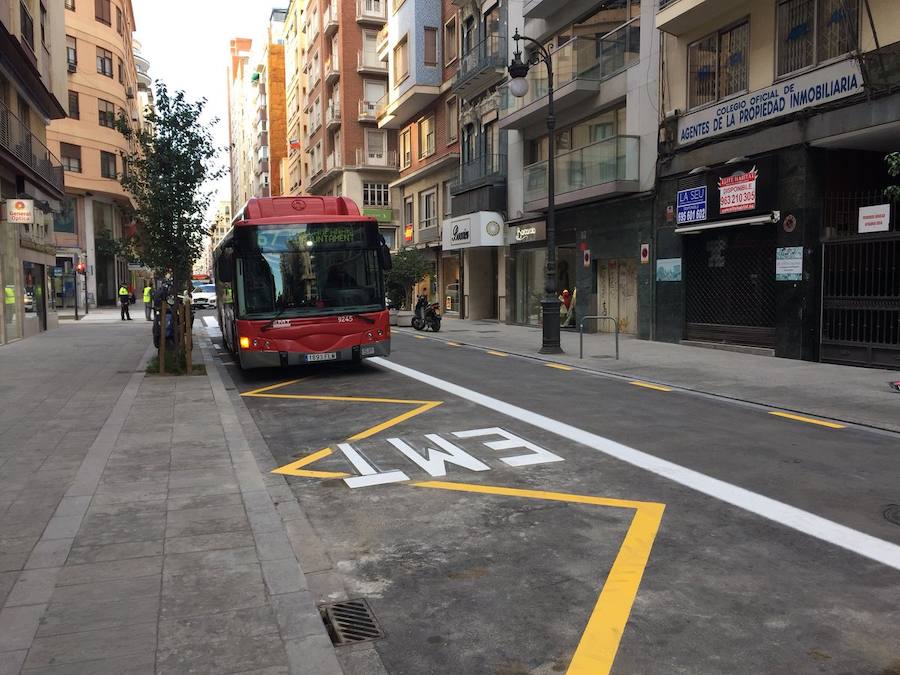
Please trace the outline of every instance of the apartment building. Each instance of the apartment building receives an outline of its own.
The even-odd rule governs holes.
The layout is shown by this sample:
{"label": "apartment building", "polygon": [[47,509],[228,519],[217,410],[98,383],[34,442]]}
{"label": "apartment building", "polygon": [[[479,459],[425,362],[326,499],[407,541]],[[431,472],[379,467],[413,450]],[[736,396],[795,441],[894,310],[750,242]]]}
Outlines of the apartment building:
{"label": "apartment building", "polygon": [[304,193],[309,194],[348,196],[359,204],[363,212],[378,219],[386,240],[396,241],[396,229],[389,197],[385,199],[389,184],[398,177],[397,132],[378,126],[378,105],[388,92],[388,67],[378,56],[377,45],[379,32],[384,29],[388,15],[388,0],[307,0],[303,11],[301,68],[304,80],[301,87],[299,102],[302,112],[301,140],[305,156],[301,173]]}
{"label": "apartment building", "polygon": [[887,152],[900,149],[900,8],[894,0],[668,0],[661,3],[655,19],[662,36],[664,58],[658,200],[656,210],[656,338],[671,341],[688,340],[746,346],[782,357],[890,367],[900,364],[900,294],[896,266],[900,250],[897,204],[890,204],[883,190],[890,181],[883,158]]}
{"label": "apartment building", "polygon": [[45,3],[38,0],[0,0],[0,198],[3,206],[0,218],[0,285],[2,292],[0,303],[0,345],[23,338],[57,326],[56,300],[53,290],[52,276],[55,260],[53,241],[54,214],[59,212],[64,195],[62,166],[56,154],[49,149],[46,129],[48,121],[65,117],[63,102],[66,96],[64,8],[61,3]]}
{"label": "apartment building", "polygon": [[142,125],[145,124],[145,116],[148,111],[154,107],[154,100],[153,81],[149,74],[150,68],[150,62],[143,54],[141,45],[136,39],[133,41],[135,65],[137,72],[137,105]]}
{"label": "apartment building", "polygon": [[379,128],[397,130],[400,177],[389,185],[370,186],[364,193],[364,205],[373,208],[390,208],[392,194],[401,227],[399,246],[418,248],[430,259],[433,270],[416,291],[440,303],[446,312],[459,313],[459,254],[453,251],[444,256],[442,246],[442,223],[451,216],[452,190],[458,179],[460,154],[457,95],[450,89],[459,64],[459,43],[457,8],[450,0],[407,0],[391,10],[386,28],[378,35],[377,54],[387,66],[389,76],[387,93],[376,110]]}
{"label": "apartment building", "polygon": [[257,90],[252,79],[256,71],[255,65],[251,65],[252,40],[248,38],[235,38],[230,41],[230,62],[228,72],[228,95],[229,153],[232,213],[238,211],[254,193],[254,168],[258,163],[253,146],[268,145],[267,132],[259,128],[261,122],[256,104]]}
{"label": "apartment building", "polygon": [[300,195],[305,182],[304,169],[304,154],[302,150],[303,127],[305,117],[301,101],[305,101],[305,91],[306,83],[302,63],[304,48],[304,31],[303,10],[306,0],[291,0],[286,13],[284,27],[285,95],[287,145],[281,171],[282,195]]}
{"label": "apartment building", "polygon": [[[214,219],[209,231],[209,237],[200,268],[203,273],[213,275],[213,253],[220,242],[231,228],[232,215],[231,202],[226,200],[219,200]],[[195,272],[199,271],[195,265]]]}
{"label": "apartment building", "polygon": [[[129,279],[128,261],[118,253],[117,244],[135,231],[129,214],[133,203],[119,182],[119,176],[128,169],[123,163],[123,154],[130,150],[128,143],[116,127],[117,119],[123,118],[133,125],[141,125],[143,113],[138,98],[138,82],[133,40],[135,24],[131,0],[97,0],[93,3],[67,1],[65,15],[66,63],[68,75],[67,118],[53,122],[48,129],[48,139],[52,150],[59,153],[65,172],[65,198],[56,221],[56,273],[53,286],[61,310],[74,315],[76,301],[82,309],[86,291],[89,306],[116,304],[118,284]],[[86,275],[75,274],[75,265],[86,262]]]}
{"label": "apartment building", "polygon": [[[557,293],[569,292],[576,308],[568,325],[576,325],[581,316],[613,315],[622,333],[650,337],[652,318],[652,272],[641,256],[642,245],[651,242],[653,231],[653,195],[659,115],[658,92],[659,53],[653,2],[634,0],[556,2],[530,0],[525,3],[523,34],[540,42],[550,52],[554,73],[555,131],[556,277]],[[498,127],[509,131],[509,177],[510,251],[507,279],[509,299],[506,320],[511,323],[539,325],[545,284],[549,149],[547,70],[541,62],[528,71],[528,93],[519,99],[504,91]],[[523,42],[520,47],[528,55],[531,47]],[[601,330],[613,330],[608,322]]]}

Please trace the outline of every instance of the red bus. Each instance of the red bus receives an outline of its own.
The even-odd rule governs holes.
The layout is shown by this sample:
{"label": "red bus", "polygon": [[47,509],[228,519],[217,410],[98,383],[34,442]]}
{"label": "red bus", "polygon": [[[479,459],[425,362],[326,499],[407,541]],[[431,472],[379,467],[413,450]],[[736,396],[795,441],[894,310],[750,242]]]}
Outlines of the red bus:
{"label": "red bus", "polygon": [[218,302],[219,321],[226,344],[243,369],[293,365],[327,361],[353,361],[390,354],[390,327],[382,272],[392,266],[389,250],[379,232],[376,219],[361,215],[355,202],[343,197],[303,197],[252,198],[234,218],[232,227],[214,251],[214,273]]}

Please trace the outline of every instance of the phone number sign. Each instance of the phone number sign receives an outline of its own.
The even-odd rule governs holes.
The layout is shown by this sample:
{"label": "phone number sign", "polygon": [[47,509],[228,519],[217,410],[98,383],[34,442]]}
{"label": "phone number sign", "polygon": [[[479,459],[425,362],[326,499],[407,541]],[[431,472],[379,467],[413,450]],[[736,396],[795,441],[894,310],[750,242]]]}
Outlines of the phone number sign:
{"label": "phone number sign", "polygon": [[754,167],[751,171],[723,177],[719,179],[718,183],[720,199],[719,208],[720,214],[754,210],[756,206],[758,170]]}
{"label": "phone number sign", "polygon": [[677,191],[677,211],[676,220],[678,225],[705,221],[707,218],[707,186],[700,187]]}

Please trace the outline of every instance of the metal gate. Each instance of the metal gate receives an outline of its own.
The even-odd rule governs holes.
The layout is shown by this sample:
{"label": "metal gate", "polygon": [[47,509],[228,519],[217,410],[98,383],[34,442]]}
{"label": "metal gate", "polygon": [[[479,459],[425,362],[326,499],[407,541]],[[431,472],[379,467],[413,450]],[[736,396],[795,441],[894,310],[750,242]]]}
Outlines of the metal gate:
{"label": "metal gate", "polygon": [[859,207],[884,204],[886,200],[882,191],[878,191],[830,194],[825,198],[824,221],[826,240],[823,244],[822,292],[822,313],[820,347],[820,360],[829,362],[900,369],[900,228],[898,224],[898,203],[890,204],[890,222],[888,231],[859,234]]}
{"label": "metal gate", "polygon": [[686,318],[686,339],[769,347],[774,347],[776,311],[775,252],[776,231],[774,225],[758,225],[745,227],[728,227],[693,235],[686,235],[685,246]]}

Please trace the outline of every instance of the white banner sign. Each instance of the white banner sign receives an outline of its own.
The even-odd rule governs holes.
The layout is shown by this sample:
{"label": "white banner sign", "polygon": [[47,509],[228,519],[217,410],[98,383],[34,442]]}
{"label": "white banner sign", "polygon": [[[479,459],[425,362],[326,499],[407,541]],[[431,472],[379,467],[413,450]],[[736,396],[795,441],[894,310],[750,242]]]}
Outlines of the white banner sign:
{"label": "white banner sign", "polygon": [[731,213],[756,209],[756,185],[758,172],[755,167],[750,171],[720,178],[718,184],[720,195],[720,214]]}
{"label": "white banner sign", "polygon": [[858,226],[859,233],[865,233],[889,231],[890,227],[890,204],[883,204],[874,206],[860,207],[859,211]]}
{"label": "white banner sign", "polygon": [[750,126],[813,106],[821,105],[863,92],[863,82],[858,63],[851,58],[802,75],[796,78],[774,84],[768,88],[752,92],[683,116],[678,121],[678,145],[685,145]]}
{"label": "white banner sign", "polygon": [[11,223],[34,224],[34,201],[29,199],[7,199],[6,203],[7,221]]}

